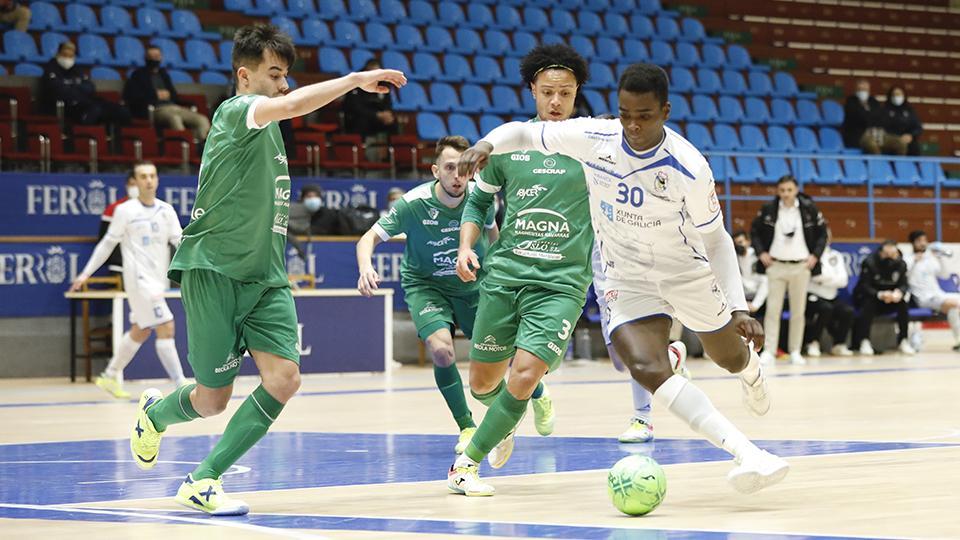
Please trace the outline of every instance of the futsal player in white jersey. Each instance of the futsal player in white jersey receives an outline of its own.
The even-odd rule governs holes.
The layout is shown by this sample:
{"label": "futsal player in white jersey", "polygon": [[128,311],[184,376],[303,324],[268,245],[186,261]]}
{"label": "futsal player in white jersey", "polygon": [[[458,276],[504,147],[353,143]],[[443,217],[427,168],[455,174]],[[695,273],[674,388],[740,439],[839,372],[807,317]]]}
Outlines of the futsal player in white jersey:
{"label": "futsal player in white jersey", "polygon": [[156,166],[148,162],[135,163],[133,172],[139,195],[117,206],[111,223],[105,235],[96,246],[87,264],[71,285],[70,291],[78,291],[85,281],[104,264],[115,247],[119,242],[123,259],[123,285],[129,301],[131,329],[123,335],[118,347],[103,373],[95,380],[98,386],[117,398],[127,398],[130,394],[123,389],[123,371],[152,332],[157,331],[156,353],[168,375],[178,387],[186,383],[175,344],[173,316],[163,295],[169,285],[166,275],[170,260],[170,246],[178,247],[183,231],[173,206],[155,197],[159,181]]}
{"label": "futsal player in white jersey", "polygon": [[706,395],[690,381],[673,373],[667,354],[671,318],[674,314],[687,328],[698,333],[707,354],[722,368],[739,375],[747,408],[756,415],[764,415],[771,407],[757,352],[763,345],[763,327],[749,316],[732,239],[725,229],[712,173],[705,158],[688,141],[664,125],[670,114],[668,79],[661,67],[640,63],[626,69],[619,82],[619,120],[582,119],[537,123],[508,123],[494,130],[460,157],[460,175],[470,178],[485,165],[490,155],[526,150],[565,154],[584,164],[589,190],[592,221],[610,291],[617,293],[609,303],[611,338],[617,354],[637,381],[654,394],[654,398],[705,438],[734,456],[736,466],[727,477],[737,491],[753,492],[782,480],[790,469],[787,462],[757,447],[716,409]]}
{"label": "futsal player in white jersey", "polygon": [[953,255],[938,243],[930,243],[925,232],[919,230],[910,232],[909,240],[913,248],[914,256],[907,258],[908,266],[908,283],[910,292],[919,307],[935,310],[946,314],[954,339],[953,350],[960,351],[960,293],[949,293],[944,291],[939,283],[938,278],[945,279],[951,276],[942,263],[941,257],[949,257]]}

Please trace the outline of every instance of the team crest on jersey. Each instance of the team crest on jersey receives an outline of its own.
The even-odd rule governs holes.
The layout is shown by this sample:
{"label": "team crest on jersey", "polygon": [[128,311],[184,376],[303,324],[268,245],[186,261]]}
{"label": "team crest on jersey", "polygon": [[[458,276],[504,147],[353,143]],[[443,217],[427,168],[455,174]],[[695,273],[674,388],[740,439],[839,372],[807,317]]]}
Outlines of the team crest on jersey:
{"label": "team crest on jersey", "polygon": [[609,203],[605,201],[601,201],[600,208],[603,213],[609,221],[613,221],[614,217],[614,211],[613,206]]}
{"label": "team crest on jersey", "polygon": [[618,299],[619,293],[617,290],[607,290],[604,295],[604,300],[608,305],[614,302]]}
{"label": "team crest on jersey", "polygon": [[662,170],[657,172],[655,176],[655,180],[654,189],[659,193],[664,193],[667,188],[668,174]]}
{"label": "team crest on jersey", "polygon": [[436,220],[439,214],[439,210],[435,208],[430,208],[428,211],[431,220]]}
{"label": "team crest on jersey", "polygon": [[715,191],[711,193],[708,202],[708,208],[711,213],[715,213],[721,209],[719,204],[718,197]]}

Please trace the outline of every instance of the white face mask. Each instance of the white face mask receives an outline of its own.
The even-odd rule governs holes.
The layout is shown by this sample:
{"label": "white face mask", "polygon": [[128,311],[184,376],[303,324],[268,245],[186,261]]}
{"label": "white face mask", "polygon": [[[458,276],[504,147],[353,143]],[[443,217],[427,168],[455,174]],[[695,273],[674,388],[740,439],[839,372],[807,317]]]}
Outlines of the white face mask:
{"label": "white face mask", "polygon": [[138,186],[134,185],[127,187],[127,194],[128,198],[133,199],[138,198],[139,194],[139,190]]}
{"label": "white face mask", "polygon": [[75,64],[75,59],[73,58],[57,57],[57,62],[62,68],[66,70],[70,70]]}
{"label": "white face mask", "polygon": [[900,106],[904,104],[905,98],[903,95],[896,95],[892,96],[891,101],[894,106]]}
{"label": "white face mask", "polygon": [[867,102],[870,96],[868,91],[861,90],[856,92],[856,96],[860,102]]}

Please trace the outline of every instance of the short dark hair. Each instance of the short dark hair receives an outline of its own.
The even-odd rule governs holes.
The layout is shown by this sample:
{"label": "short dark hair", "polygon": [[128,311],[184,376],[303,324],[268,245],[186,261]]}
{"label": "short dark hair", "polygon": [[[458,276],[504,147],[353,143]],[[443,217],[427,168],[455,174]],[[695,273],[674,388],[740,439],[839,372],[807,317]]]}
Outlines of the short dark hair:
{"label": "short dark hair", "polygon": [[441,138],[437,141],[435,151],[435,159],[439,159],[440,156],[443,150],[448,147],[453,148],[461,153],[467,150],[470,146],[467,139],[458,135],[450,135]]}
{"label": "short dark hair", "polygon": [[135,162],[132,166],[129,173],[130,177],[136,177],[136,171],[138,167],[145,166],[152,166],[157,167],[152,161],[146,160],[141,160]]}
{"label": "short dark hair", "polygon": [[254,69],[258,67],[263,59],[264,50],[270,50],[287,63],[288,68],[293,65],[296,55],[296,49],[289,35],[283,32],[277,27],[271,24],[256,24],[242,27],[236,31],[233,38],[234,46],[232,54],[232,67],[234,71],[243,66]]}
{"label": "short dark hair", "polygon": [[736,238],[742,236],[747,237],[747,232],[743,229],[738,229],[733,232],[732,237],[732,238]]}
{"label": "short dark hair", "polygon": [[301,189],[300,196],[301,200],[307,196],[305,195],[311,194],[315,194],[318,196],[322,196],[322,189],[318,186],[314,184],[307,184]]}
{"label": "short dark hair", "polygon": [[797,180],[794,176],[790,174],[786,174],[779,178],[776,184],[778,186],[784,183],[791,182],[798,186],[800,185]]}
{"label": "short dark hair", "polygon": [[910,243],[914,243],[918,238],[927,236],[926,232],[922,230],[914,230],[908,234],[908,239]]}
{"label": "short dark hair", "polygon": [[58,54],[62,52],[66,49],[71,49],[75,51],[77,46],[71,41],[65,40],[58,45],[57,52]]}
{"label": "short dark hair", "polygon": [[381,68],[382,66],[380,59],[376,58],[371,58],[365,62],[362,69],[363,71],[367,71],[371,70],[375,65],[377,68]]}
{"label": "short dark hair", "polygon": [[896,247],[898,243],[894,240],[889,238],[884,240],[881,244],[881,248],[890,245]]}
{"label": "short dark hair", "polygon": [[667,102],[669,91],[669,79],[665,71],[657,65],[643,63],[638,63],[629,66],[621,75],[618,86],[618,91],[625,91],[638,94],[653,93],[662,106]]}
{"label": "short dark hair", "polygon": [[160,50],[161,50],[162,53],[162,49],[157,45],[153,44],[149,44],[149,45],[145,47],[144,51],[146,52],[153,49]]}
{"label": "short dark hair", "polygon": [[520,75],[526,87],[534,83],[538,74],[547,69],[557,68],[569,70],[574,76],[579,87],[585,84],[589,77],[589,70],[586,60],[573,48],[565,44],[538,45],[531,50],[522,58],[520,66]]}

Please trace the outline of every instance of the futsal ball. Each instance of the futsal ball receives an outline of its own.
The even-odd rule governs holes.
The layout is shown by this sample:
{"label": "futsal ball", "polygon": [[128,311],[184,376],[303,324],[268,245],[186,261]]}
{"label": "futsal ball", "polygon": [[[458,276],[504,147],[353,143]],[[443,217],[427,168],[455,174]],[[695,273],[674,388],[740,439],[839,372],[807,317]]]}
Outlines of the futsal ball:
{"label": "futsal ball", "polygon": [[648,456],[630,455],[617,462],[608,472],[608,492],[615,507],[623,513],[634,516],[645,515],[654,510],[662,501],[666,492],[666,479],[664,471],[656,461]]}

